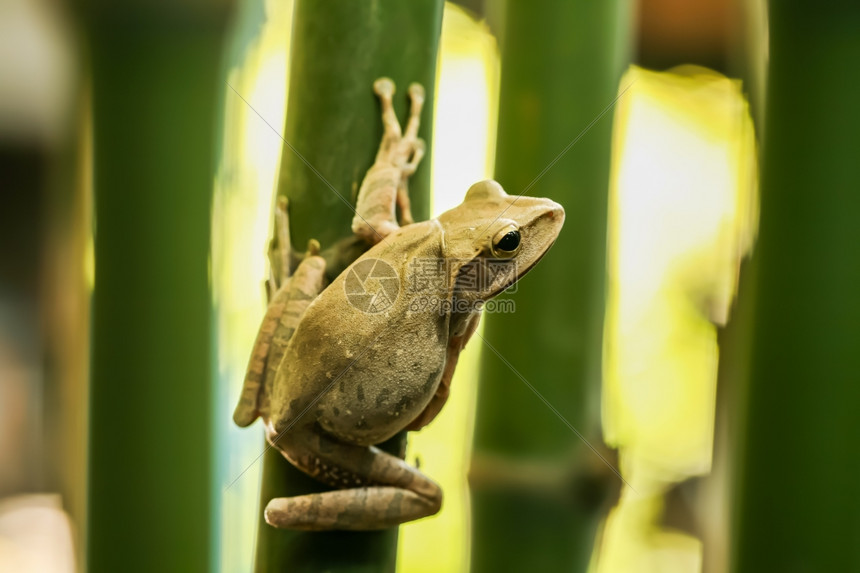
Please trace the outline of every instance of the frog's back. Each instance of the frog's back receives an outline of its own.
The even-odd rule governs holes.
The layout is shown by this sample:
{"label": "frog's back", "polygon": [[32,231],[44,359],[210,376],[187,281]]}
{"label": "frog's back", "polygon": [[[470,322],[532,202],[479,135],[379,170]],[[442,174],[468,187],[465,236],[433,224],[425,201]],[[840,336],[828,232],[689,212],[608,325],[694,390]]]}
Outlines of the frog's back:
{"label": "frog's back", "polygon": [[276,379],[271,407],[274,428],[281,432],[301,419],[302,424],[315,421],[332,434],[347,441],[366,444],[378,443],[400,431],[423,410],[435,392],[443,371],[448,333],[448,313],[416,305],[414,289],[415,269],[429,261],[442,261],[442,235],[435,220],[406,226],[366,253],[342,273],[308,308],[288,346]]}

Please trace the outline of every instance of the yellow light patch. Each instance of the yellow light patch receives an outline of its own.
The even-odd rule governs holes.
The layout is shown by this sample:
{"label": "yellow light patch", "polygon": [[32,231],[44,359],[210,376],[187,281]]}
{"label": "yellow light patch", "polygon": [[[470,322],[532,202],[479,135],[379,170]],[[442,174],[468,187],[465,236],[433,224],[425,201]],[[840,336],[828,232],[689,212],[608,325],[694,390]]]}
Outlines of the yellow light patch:
{"label": "yellow light patch", "polygon": [[262,281],[267,269],[265,249],[272,231],[272,201],[283,142],[266,122],[281,130],[285,124],[287,83],[287,62],[293,3],[267,0],[265,22],[255,40],[246,48],[241,66],[229,70],[225,92],[222,156],[214,182],[211,267],[217,338],[218,376],[214,430],[227,448],[218,452],[218,474],[222,487],[217,561],[221,571],[247,571],[254,559],[255,537],[259,516],[260,459],[251,464],[262,453],[263,441],[260,431],[246,431],[229,422],[242,384],[248,359],[266,304]]}
{"label": "yellow light patch", "polygon": [[619,101],[615,116],[609,212],[607,308],[604,335],[603,427],[606,443],[619,449],[622,472],[636,491],[627,491],[608,519],[591,569],[598,572],[689,572],[701,570],[701,543],[691,536],[658,527],[664,491],[688,478],[705,474],[711,470],[718,356],[716,324],[725,324],[736,289],[740,258],[751,250],[757,226],[757,173],[753,125],[739,83],[702,67],[685,66],[661,73],[631,67],[620,84],[633,86]]}

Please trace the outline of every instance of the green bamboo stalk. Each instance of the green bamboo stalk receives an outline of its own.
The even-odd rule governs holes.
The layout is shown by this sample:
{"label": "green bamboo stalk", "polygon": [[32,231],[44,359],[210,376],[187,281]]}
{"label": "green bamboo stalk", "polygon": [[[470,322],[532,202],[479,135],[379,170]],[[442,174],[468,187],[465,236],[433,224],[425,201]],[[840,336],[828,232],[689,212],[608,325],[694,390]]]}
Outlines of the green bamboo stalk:
{"label": "green bamboo stalk", "polygon": [[210,204],[214,163],[216,112],[222,44],[228,15],[229,2],[121,3],[96,1],[85,4],[91,61],[94,115],[95,254],[96,268],[92,323],[92,364],[88,504],[88,571],[204,571],[209,568],[212,521],[210,349],[211,345],[209,276]]}
{"label": "green bamboo stalk", "polygon": [[[606,211],[608,189],[612,102],[617,94],[619,78],[628,61],[630,3],[622,0],[602,2],[560,0],[535,4],[508,1],[501,38],[502,54],[501,89],[495,178],[511,193],[547,196],[563,204],[568,218],[553,251],[519,286],[515,295],[516,313],[485,316],[485,339],[592,444],[602,444],[598,426]],[[474,571],[584,571],[589,560],[600,515],[601,490],[575,478],[578,468],[594,465],[593,453],[572,433],[493,351],[485,349],[482,357],[472,474]],[[515,489],[500,482],[523,482],[516,475],[528,460],[543,465],[542,476],[560,475],[553,488],[545,482]],[[493,472],[480,471],[488,457],[505,461]],[[554,165],[558,155],[595,121],[588,131]]]}
{"label": "green bamboo stalk", "polygon": [[746,368],[748,383],[739,416],[742,422],[734,460],[738,468],[735,526],[733,530],[733,571],[852,571],[860,569],[860,555],[856,550],[860,498],[850,493],[855,488],[860,458],[860,386],[857,382],[860,369],[860,224],[860,167],[856,160],[856,140],[860,127],[860,80],[849,72],[860,58],[860,6],[796,1],[770,3],[770,56],[762,180],[760,235],[752,267],[753,325],[750,358]]}
{"label": "green bamboo stalk", "polygon": [[[291,54],[290,89],[284,138],[289,144],[283,150],[278,193],[288,197],[292,242],[299,250],[312,238],[320,240],[324,251],[350,235],[353,211],[345,202],[353,206],[363,175],[373,162],[382,133],[379,107],[372,90],[372,82],[383,75],[393,79],[398,89],[394,104],[402,121],[407,107],[406,87],[413,81],[425,85],[427,96],[420,133],[430,148],[437,51],[443,4],[441,0],[358,2],[342,0],[296,1]],[[312,533],[277,530],[262,521],[262,509],[270,499],[325,490],[323,486],[293,468],[275,449],[268,449],[263,459],[261,510],[255,567],[257,572],[292,571],[394,571],[396,555],[397,529],[375,532],[334,532]],[[429,218],[430,160],[427,156],[410,182],[413,214],[417,220]],[[399,436],[387,443],[387,450],[403,455],[405,436]]]}
{"label": "green bamboo stalk", "polygon": [[[429,142],[432,135],[433,90],[443,2],[439,0],[424,0],[406,3],[387,0],[373,3],[342,0],[298,1],[294,18],[287,120],[284,137],[332,185],[334,191],[288,147],[283,152],[278,193],[289,197],[291,231],[294,244],[301,249],[311,237],[319,240],[324,248],[349,235],[353,212],[337,194],[353,204],[363,175],[375,156],[382,131],[377,102],[370,86],[380,76],[392,77],[397,87],[395,105],[401,119],[405,119],[407,102],[406,88],[413,80],[425,85],[427,96],[420,135]],[[410,194],[416,204],[413,213],[417,220],[429,218],[429,157],[424,157],[427,164],[410,181]]]}
{"label": "green bamboo stalk", "polygon": [[[696,512],[699,523],[694,523],[690,529],[699,536],[703,545],[703,571],[707,573],[727,571],[729,566],[729,546],[733,528],[730,505],[721,502],[733,496],[732,473],[735,453],[744,438],[738,414],[742,407],[745,389],[748,382],[748,366],[750,354],[754,304],[753,275],[754,268],[748,254],[740,262],[738,287],[727,324],[717,330],[717,344],[719,351],[719,363],[717,376],[712,468],[709,474],[696,480],[696,485],[688,495],[687,506],[697,508],[708,507],[717,498],[720,507],[718,511]],[[753,0],[736,5],[732,13],[736,23],[736,32],[729,43],[728,76],[741,79],[755,131],[757,160],[760,163],[761,137],[765,121],[764,98],[766,91],[767,32],[766,19],[766,0]],[[751,224],[758,226],[757,220]]]}

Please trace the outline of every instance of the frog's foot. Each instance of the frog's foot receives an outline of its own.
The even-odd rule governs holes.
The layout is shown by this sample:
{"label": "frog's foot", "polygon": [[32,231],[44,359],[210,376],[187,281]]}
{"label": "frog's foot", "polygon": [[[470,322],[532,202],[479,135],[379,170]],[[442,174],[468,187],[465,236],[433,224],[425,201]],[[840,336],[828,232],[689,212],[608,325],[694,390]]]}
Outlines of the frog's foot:
{"label": "frog's foot", "polygon": [[382,117],[384,132],[382,144],[380,146],[380,152],[389,145],[396,143],[402,137],[401,132],[401,128],[393,106],[393,96],[395,92],[395,83],[389,78],[383,77],[376,80],[372,86],[381,103]]}
{"label": "frog's foot", "polygon": [[381,78],[374,82],[374,90],[380,100],[382,120],[384,131],[374,164],[368,171],[360,187],[356,204],[356,214],[353,220],[353,232],[369,242],[377,243],[399,228],[395,212],[399,208],[401,225],[411,224],[413,220],[410,209],[407,180],[415,171],[425,152],[425,143],[417,136],[420,125],[420,115],[425,99],[423,87],[416,83],[411,84],[408,91],[411,103],[410,114],[404,131],[402,131],[393,106],[394,82],[388,78]]}
{"label": "frog's foot", "polygon": [[397,193],[397,206],[400,211],[400,222],[401,226],[411,224],[414,222],[411,212],[411,206],[408,189],[408,179],[415,171],[425,153],[426,145],[423,139],[417,138],[412,142],[413,150],[411,160],[402,167],[400,181]]}
{"label": "frog's foot", "polygon": [[307,250],[305,254],[305,258],[313,256],[319,256],[321,251],[321,246],[318,240],[314,239],[309,239]]}
{"label": "frog's foot", "polygon": [[411,83],[408,89],[408,93],[410,98],[411,107],[406,129],[404,135],[404,139],[414,141],[417,139],[417,135],[420,124],[420,116],[425,100],[425,91],[422,85],[417,83]]}
{"label": "frog's foot", "polygon": [[420,116],[425,100],[424,87],[417,83],[412,83],[408,90],[411,104],[410,113],[404,133],[399,143],[397,155],[391,160],[397,165],[401,165],[400,180],[397,191],[397,206],[400,212],[400,225],[407,225],[414,222],[411,212],[408,190],[408,178],[414,174],[426,151],[426,142],[417,136],[420,125]]}
{"label": "frog's foot", "polygon": [[386,453],[372,446],[361,446],[344,443],[327,436],[320,430],[307,429],[279,441],[278,446],[289,460],[301,470],[318,480],[341,489],[286,498],[274,498],[268,504],[265,511],[265,520],[274,527],[303,530],[376,530],[390,527],[437,513],[441,507],[442,493],[438,485],[401,459]]}

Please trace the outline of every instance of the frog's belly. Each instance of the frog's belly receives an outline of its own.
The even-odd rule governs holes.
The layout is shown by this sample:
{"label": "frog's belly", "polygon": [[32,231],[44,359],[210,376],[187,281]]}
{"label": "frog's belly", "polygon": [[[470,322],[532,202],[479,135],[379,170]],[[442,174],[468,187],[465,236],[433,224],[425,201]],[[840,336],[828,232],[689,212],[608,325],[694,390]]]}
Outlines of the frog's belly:
{"label": "frog's belly", "polygon": [[386,440],[402,430],[423,411],[430,401],[438,386],[444,366],[444,353],[436,357],[423,356],[418,359],[399,360],[394,356],[388,360],[392,365],[386,368],[373,366],[360,368],[353,377],[348,372],[320,399],[316,409],[317,420],[324,429],[342,440],[363,445],[374,445]]}

